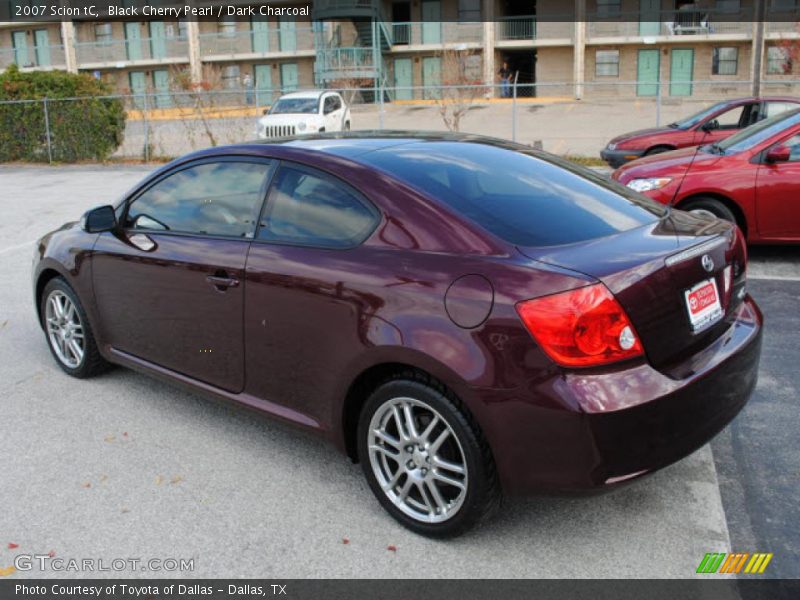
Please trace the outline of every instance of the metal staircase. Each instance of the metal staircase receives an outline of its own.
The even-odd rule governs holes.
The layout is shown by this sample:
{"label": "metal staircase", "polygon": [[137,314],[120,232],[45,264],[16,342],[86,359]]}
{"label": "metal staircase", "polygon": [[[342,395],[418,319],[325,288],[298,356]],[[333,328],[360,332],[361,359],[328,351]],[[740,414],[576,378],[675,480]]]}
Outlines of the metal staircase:
{"label": "metal staircase", "polygon": [[[362,88],[362,97],[365,102],[374,102],[378,96],[378,90],[384,87],[386,78],[384,54],[392,48],[391,28],[384,22],[379,0],[320,0],[314,3],[312,18],[315,24],[315,34],[316,60],[314,69],[317,86],[328,87],[335,82],[358,82],[358,86]],[[351,23],[356,33],[355,39],[352,43],[342,47],[340,37],[333,32],[337,23]],[[363,80],[369,80],[369,84],[365,85]],[[388,94],[384,99],[389,100]]]}

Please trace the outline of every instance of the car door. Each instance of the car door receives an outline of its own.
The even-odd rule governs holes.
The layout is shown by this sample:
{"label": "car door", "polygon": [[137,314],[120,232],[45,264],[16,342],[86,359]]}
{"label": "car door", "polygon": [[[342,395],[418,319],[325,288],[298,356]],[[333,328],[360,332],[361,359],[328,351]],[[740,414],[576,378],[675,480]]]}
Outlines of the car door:
{"label": "car door", "polygon": [[369,250],[360,245],[380,223],[380,214],[372,204],[345,182],[331,175],[294,163],[282,162],[272,182],[256,238],[251,247],[246,268],[245,311],[247,395],[275,402],[318,421],[330,420],[328,408],[319,402],[320,390],[332,390],[339,382],[341,373],[363,349],[364,328],[370,324],[369,316],[380,310],[382,301],[357,283],[372,269],[380,270],[381,266],[365,257]]}
{"label": "car door", "polygon": [[758,167],[756,183],[756,209],[758,233],[762,238],[783,239],[800,239],[800,133],[796,131],[772,146],[782,145],[790,148],[790,157],[788,161],[775,163],[763,162]]}
{"label": "car door", "polygon": [[342,103],[340,98],[335,95],[328,95],[324,101],[323,110],[325,114],[326,126],[326,131],[341,131],[343,127]]}
{"label": "car door", "polygon": [[120,210],[120,226],[117,231],[100,234],[94,249],[92,268],[94,291],[105,339],[113,349],[233,392],[241,391],[244,384],[243,332],[244,270],[248,252],[273,166],[269,161],[237,157],[207,159],[179,166],[135,193]]}

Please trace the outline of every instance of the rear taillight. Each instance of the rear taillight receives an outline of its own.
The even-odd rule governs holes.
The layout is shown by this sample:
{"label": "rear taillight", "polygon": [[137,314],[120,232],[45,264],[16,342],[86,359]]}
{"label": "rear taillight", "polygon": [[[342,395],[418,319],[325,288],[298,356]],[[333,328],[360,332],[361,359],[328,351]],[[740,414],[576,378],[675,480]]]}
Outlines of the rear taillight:
{"label": "rear taillight", "polygon": [[516,308],[524,324],[540,346],[557,364],[569,367],[593,367],[633,358],[643,355],[643,349],[635,330],[626,313],[611,293],[601,282],[594,285],[518,303]]}

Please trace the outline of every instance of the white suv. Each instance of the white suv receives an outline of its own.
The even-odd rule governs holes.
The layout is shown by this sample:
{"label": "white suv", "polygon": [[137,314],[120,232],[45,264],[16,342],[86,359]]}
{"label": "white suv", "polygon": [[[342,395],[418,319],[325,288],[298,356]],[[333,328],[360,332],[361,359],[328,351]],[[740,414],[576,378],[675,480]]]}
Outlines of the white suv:
{"label": "white suv", "polygon": [[257,136],[261,139],[306,135],[321,132],[337,132],[350,130],[350,111],[339,93],[321,90],[304,91],[282,95],[258,121]]}

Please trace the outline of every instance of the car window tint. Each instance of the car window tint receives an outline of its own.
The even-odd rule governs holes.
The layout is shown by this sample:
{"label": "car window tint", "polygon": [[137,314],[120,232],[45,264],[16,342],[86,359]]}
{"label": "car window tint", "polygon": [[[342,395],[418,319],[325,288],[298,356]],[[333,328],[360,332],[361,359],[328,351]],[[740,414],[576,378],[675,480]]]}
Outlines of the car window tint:
{"label": "car window tint", "polygon": [[656,221],[664,212],[664,208],[626,189],[589,174],[534,154],[495,145],[445,141],[414,143],[364,154],[358,159],[383,169],[445,203],[491,232],[511,243],[523,246],[546,246],[572,243],[609,235]]}
{"label": "car window tint", "polygon": [[263,187],[271,165],[264,163],[232,162],[226,161],[198,165],[178,171],[152,186],[137,198],[130,206],[127,221],[130,226],[138,229],[163,230],[188,233],[242,237],[252,237],[263,199]]}
{"label": "car window tint", "polygon": [[288,242],[307,245],[333,247],[349,247],[362,242],[373,229],[378,219],[377,211],[363,201],[348,186],[332,177],[289,166],[282,166],[276,175],[269,193],[265,213],[261,221],[258,235],[259,239]]}
{"label": "car window tint", "polygon": [[333,111],[338,110],[340,109],[342,104],[340,98],[336,96],[331,97],[332,103],[332,109]]}

